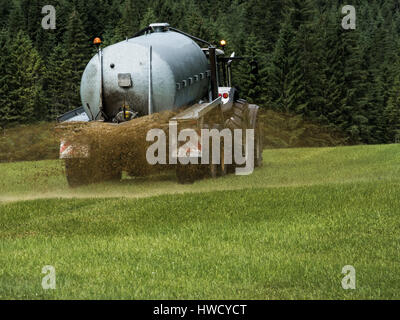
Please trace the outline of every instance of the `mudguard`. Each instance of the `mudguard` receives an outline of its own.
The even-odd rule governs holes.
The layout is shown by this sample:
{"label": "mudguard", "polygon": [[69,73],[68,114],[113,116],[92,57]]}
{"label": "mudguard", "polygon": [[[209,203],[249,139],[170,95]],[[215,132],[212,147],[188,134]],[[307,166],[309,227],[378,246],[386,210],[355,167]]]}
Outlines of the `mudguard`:
{"label": "mudguard", "polygon": [[78,108],[68,112],[61,116],[57,118],[57,122],[61,123],[62,122],[89,122],[89,118],[86,113],[83,107],[79,107],[81,108]]}
{"label": "mudguard", "polygon": [[248,127],[252,129],[256,129],[257,118],[258,112],[260,108],[258,105],[250,104],[248,107],[249,112],[248,115],[249,115],[248,120]]}

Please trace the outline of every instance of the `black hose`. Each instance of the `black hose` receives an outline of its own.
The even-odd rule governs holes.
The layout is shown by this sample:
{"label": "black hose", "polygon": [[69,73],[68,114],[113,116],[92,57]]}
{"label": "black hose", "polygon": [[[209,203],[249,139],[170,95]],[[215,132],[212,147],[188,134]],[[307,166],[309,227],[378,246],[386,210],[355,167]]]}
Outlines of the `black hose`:
{"label": "black hose", "polygon": [[139,31],[132,36],[132,38],[133,38],[137,37],[150,30],[151,30],[151,26],[150,28],[149,26]]}
{"label": "black hose", "polygon": [[169,29],[176,32],[186,36],[192,39],[193,40],[201,42],[208,45],[209,47],[213,47],[214,46],[210,43],[204,40],[191,35],[184,32],[180,30],[176,29],[172,27],[169,28]]}

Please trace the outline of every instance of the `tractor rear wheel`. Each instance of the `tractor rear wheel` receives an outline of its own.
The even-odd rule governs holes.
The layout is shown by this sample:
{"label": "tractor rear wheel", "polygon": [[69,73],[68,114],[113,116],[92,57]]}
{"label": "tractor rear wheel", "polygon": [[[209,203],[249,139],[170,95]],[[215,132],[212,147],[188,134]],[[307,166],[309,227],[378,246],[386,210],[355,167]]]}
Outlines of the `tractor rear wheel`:
{"label": "tractor rear wheel", "polygon": [[77,187],[89,184],[92,178],[92,173],[90,169],[90,165],[88,159],[65,159],[65,170],[67,181],[70,187],[74,188]]}
{"label": "tractor rear wheel", "polygon": [[225,162],[225,149],[223,145],[221,147],[220,157],[221,157],[219,168],[219,175],[222,177],[227,175],[228,173],[228,169],[229,165],[226,163]]}
{"label": "tractor rear wheel", "polygon": [[70,187],[74,188],[77,187],[87,185],[94,183],[99,183],[105,181],[120,181],[122,177],[122,169],[113,166],[106,171],[107,172],[102,172],[93,166],[93,162],[89,159],[66,159],[65,164],[65,169],[67,181]]}
{"label": "tractor rear wheel", "polygon": [[228,173],[228,171],[229,165],[225,163],[225,158],[224,147],[222,143],[221,142],[220,157],[220,163],[218,164],[213,164],[212,162],[212,158],[211,156],[210,167],[210,174],[211,178],[223,177],[227,175]]}
{"label": "tractor rear wheel", "polygon": [[176,175],[179,183],[182,184],[193,184],[195,181],[198,175],[199,166],[197,165],[190,164],[186,165],[178,164],[176,166]]}
{"label": "tractor rear wheel", "polygon": [[255,166],[256,167],[262,167],[263,163],[263,128],[260,122],[258,120],[257,123],[255,130],[254,152]]}
{"label": "tractor rear wheel", "polygon": [[[230,118],[226,122],[224,126],[232,130],[232,136],[235,130],[242,130],[242,152],[244,156],[246,148],[245,144],[246,140],[245,134],[246,136],[246,129],[248,129],[249,117],[249,104],[245,101],[240,99],[235,102],[232,108],[232,113]],[[229,165],[227,169],[229,173],[235,173],[235,169],[238,167],[242,167],[235,162],[234,151],[234,146],[232,146],[232,154],[233,158],[232,161],[232,165]],[[234,144],[238,142],[233,141]]]}
{"label": "tractor rear wheel", "polygon": [[245,130],[247,128],[248,118],[248,103],[240,100],[240,101],[235,102],[235,103],[232,108],[232,114],[230,118],[226,121],[225,126],[226,127],[232,129],[230,130],[241,129]]}
{"label": "tractor rear wheel", "polygon": [[[220,159],[219,164],[214,164],[213,161],[212,151],[211,149],[210,156],[209,165],[210,177],[214,179],[214,178],[226,176],[228,173],[228,169],[229,165],[225,163],[225,154],[224,141],[223,143],[221,139],[220,148]],[[213,125],[212,129],[216,129],[219,131],[223,130],[223,126],[221,125]]]}

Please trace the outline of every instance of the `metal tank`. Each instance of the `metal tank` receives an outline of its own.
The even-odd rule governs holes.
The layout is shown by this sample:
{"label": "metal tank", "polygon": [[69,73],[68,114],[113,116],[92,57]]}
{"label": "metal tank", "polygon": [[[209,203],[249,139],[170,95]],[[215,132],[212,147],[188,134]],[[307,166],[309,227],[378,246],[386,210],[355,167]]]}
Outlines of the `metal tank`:
{"label": "metal tank", "polygon": [[200,47],[190,38],[182,34],[169,30],[168,24],[152,24],[151,28],[153,32],[123,41],[100,50],[98,54],[91,59],[83,74],[81,84],[81,96],[82,104],[90,120],[100,120],[113,121],[120,111],[129,110],[140,116],[193,104],[208,96],[210,79],[210,74],[208,60]]}

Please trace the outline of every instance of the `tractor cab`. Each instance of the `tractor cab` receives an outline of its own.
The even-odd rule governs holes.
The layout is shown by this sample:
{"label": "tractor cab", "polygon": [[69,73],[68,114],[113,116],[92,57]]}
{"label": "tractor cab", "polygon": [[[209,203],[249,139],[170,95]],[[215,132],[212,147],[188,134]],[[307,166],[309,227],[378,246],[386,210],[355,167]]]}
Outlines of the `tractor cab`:
{"label": "tractor cab", "polygon": [[[248,60],[250,65],[252,74],[258,74],[258,62],[254,59],[249,60],[247,57],[238,57],[234,51],[229,57],[225,56],[225,48],[228,43],[224,40],[219,41],[220,48],[216,48],[210,47],[202,49],[209,59],[211,67],[211,76],[212,88],[214,84],[218,88],[217,92],[217,96],[222,98],[222,108],[224,112],[231,109],[233,105],[239,98],[239,90],[233,86],[232,73],[232,66],[235,61]],[[213,97],[215,100],[216,96]],[[215,58],[212,56],[215,55]]]}

